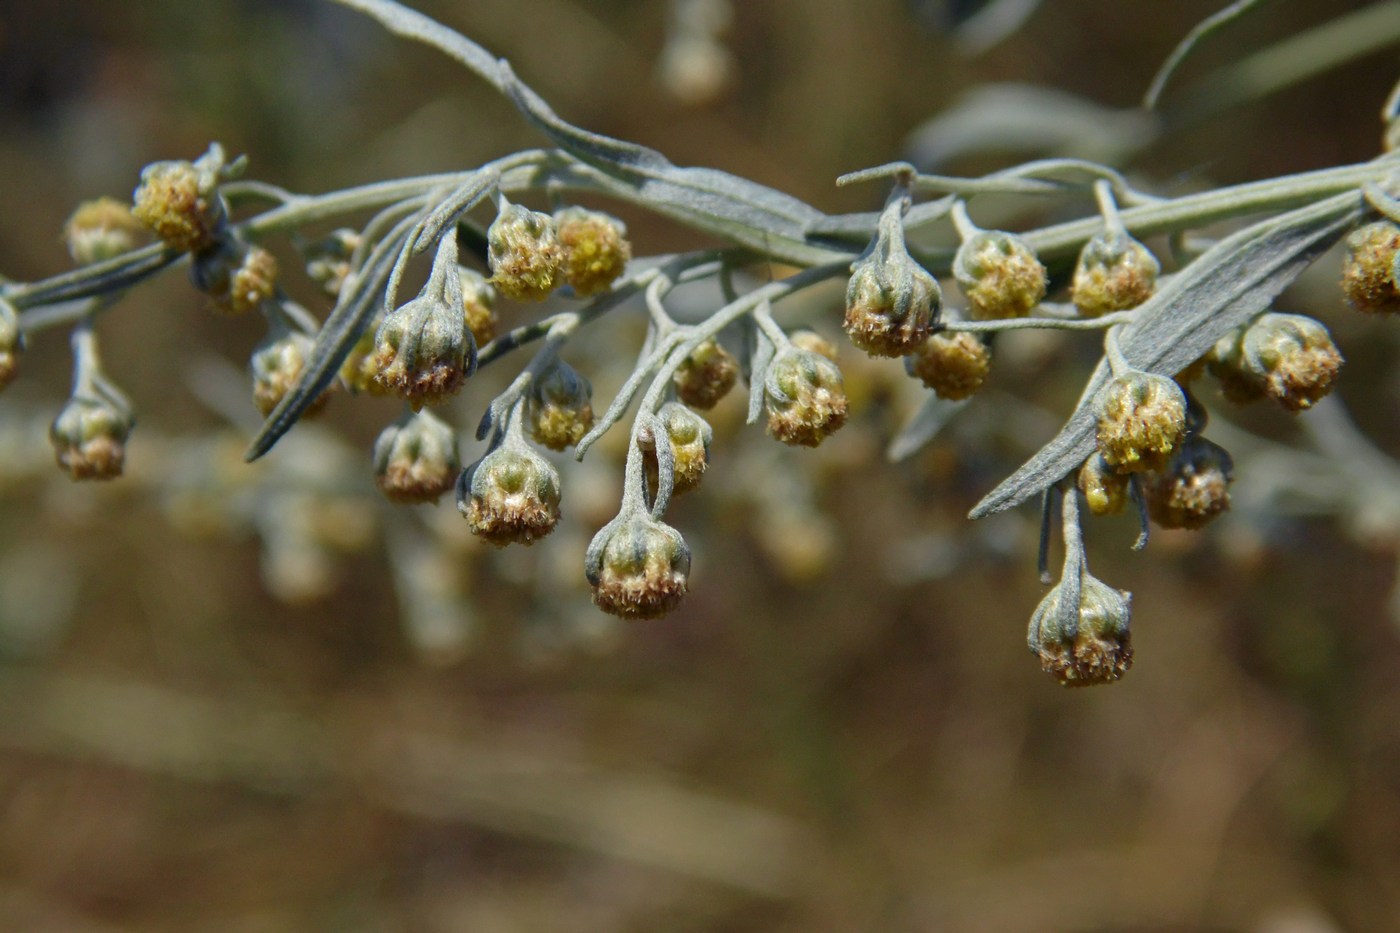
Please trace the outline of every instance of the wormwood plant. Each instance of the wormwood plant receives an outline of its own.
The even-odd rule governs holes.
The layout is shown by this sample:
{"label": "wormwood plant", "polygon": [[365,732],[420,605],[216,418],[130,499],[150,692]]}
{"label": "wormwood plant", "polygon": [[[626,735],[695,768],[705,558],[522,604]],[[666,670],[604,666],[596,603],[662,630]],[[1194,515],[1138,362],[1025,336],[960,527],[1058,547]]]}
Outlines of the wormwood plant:
{"label": "wormwood plant", "polygon": [[[450,492],[472,532],[496,546],[529,545],[550,533],[559,519],[564,480],[537,447],[585,453],[631,415],[619,514],[597,532],[582,559],[596,606],[625,619],[653,619],[674,610],[686,596],[691,554],[680,532],[664,521],[671,500],[702,483],[713,433],[702,414],[745,380],[749,417],[782,444],[815,447],[845,423],[848,404],[834,346],[780,323],[784,300],[830,280],[846,281],[844,332],[867,355],[897,359],[932,392],[896,446],[905,453],[928,441],[984,384],[997,333],[1028,328],[1097,334],[1104,350],[1063,430],[972,509],[976,519],[1036,498],[1043,504],[1042,577],[1055,516],[1064,540],[1063,570],[1030,619],[1029,646],[1057,681],[1073,686],[1115,681],[1131,666],[1130,597],[1087,571],[1081,518],[1136,509],[1145,545],[1148,527],[1201,528],[1229,507],[1232,457],[1208,437],[1208,414],[1192,387],[1209,374],[1232,402],[1266,399],[1297,413],[1329,393],[1343,360],[1321,322],[1272,307],[1283,288],[1339,240],[1347,241],[1341,284],[1351,305],[1370,314],[1400,312],[1400,104],[1393,93],[1383,109],[1387,153],[1372,161],[1165,199],[1138,188],[1111,166],[1071,158],[1032,161],[974,179],[925,174],[898,162],[838,179],[887,188],[881,211],[831,215],[781,192],[719,170],[675,166],[659,152],[573,126],[480,45],[391,0],[334,0],[451,56],[506,97],[550,143],[458,172],[387,181],[305,196],[243,178],[245,163],[213,145],[195,161],[159,161],[143,170],[131,202],[104,199],[81,206],[67,223],[66,240],[78,269],[42,281],[0,283],[0,382],[15,377],[26,340],[64,326],[71,332],[74,389],[49,431],[59,466],[79,481],[119,476],[133,425],[132,405],[100,364],[95,324],[138,283],[180,265],[220,314],[261,314],[268,334],[251,359],[254,403],[266,418],[247,453],[258,459],[338,389],[402,397],[406,413],[375,442],[371,461],[378,488],[393,502],[431,502]],[[596,413],[589,380],[567,363],[571,338],[634,312],[646,315],[647,334],[622,389]],[[476,434],[487,453],[463,468],[454,427],[433,410],[469,386],[478,368],[531,352],[505,390],[487,400]],[[623,224],[595,203],[622,200],[721,240],[719,249],[636,256]],[[979,227],[973,209],[988,195],[1095,204],[1089,216],[1017,232]],[[291,234],[332,305],[324,320],[289,298],[267,240]],[[678,288],[716,281],[725,299],[700,320],[681,320],[667,305]],[[550,300],[560,311],[508,328],[517,305]],[[1197,38],[1255,3],[1236,3],[1187,39],[1161,79]],[[426,284],[406,300],[399,286],[414,263],[427,267]],[[314,239],[304,234],[369,214],[370,220]],[[550,201],[548,214],[515,202],[529,193]],[[938,229],[955,233],[957,246],[927,245]],[[758,266],[782,271],[770,280],[743,274]],[[1228,236],[1205,235],[1232,220]]]}

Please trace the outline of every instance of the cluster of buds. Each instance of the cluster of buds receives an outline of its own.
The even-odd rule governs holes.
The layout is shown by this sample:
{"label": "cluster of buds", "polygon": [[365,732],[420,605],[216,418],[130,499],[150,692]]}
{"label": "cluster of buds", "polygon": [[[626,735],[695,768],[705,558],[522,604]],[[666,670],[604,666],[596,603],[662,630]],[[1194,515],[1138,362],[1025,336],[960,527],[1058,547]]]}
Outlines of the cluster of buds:
{"label": "cluster of buds", "polygon": [[1124,231],[1106,231],[1090,239],[1081,250],[1073,276],[1070,298],[1083,317],[1098,317],[1104,314],[1136,307],[1149,299],[1155,290],[1160,267],[1158,260],[1146,246]]}
{"label": "cluster of buds", "polygon": [[349,228],[339,228],[305,248],[307,276],[316,282],[328,297],[338,298],[352,271],[351,260],[362,239],[358,232]]}
{"label": "cluster of buds", "polygon": [[456,236],[450,233],[440,239],[429,278],[417,296],[385,316],[378,328],[369,365],[380,390],[400,396],[416,410],[427,404],[439,404],[455,394],[476,367],[476,345],[465,323],[462,281],[458,271]]}
{"label": "cluster of buds", "polygon": [[1342,287],[1347,300],[1358,310],[1375,313],[1400,313],[1400,226],[1389,220],[1381,220],[1361,227],[1351,233],[1346,241],[1347,253],[1343,266]]}
{"label": "cluster of buds", "polygon": [[964,241],[954,256],[953,273],[968,304],[969,316],[974,320],[986,320],[1025,317],[1041,302],[1047,292],[1048,280],[1047,270],[1027,243],[1020,237],[1004,231],[979,231],[972,232]]}
{"label": "cluster of buds", "polygon": [[780,350],[771,364],[764,385],[764,399],[768,414],[767,429],[772,436],[787,444],[815,447],[844,424],[847,416],[848,404],[840,371],[832,360],[821,353],[799,347],[794,344]]}
{"label": "cluster of buds", "polygon": [[913,353],[927,339],[941,309],[941,291],[936,280],[910,256],[904,242],[901,201],[895,200],[882,214],[875,239],[867,253],[852,265],[846,296],[844,328],[854,345],[873,356],[896,357]]}
{"label": "cluster of buds", "polygon": [[561,451],[578,443],[594,424],[594,414],[591,403],[592,389],[590,382],[566,363],[557,360],[532,384],[527,402],[528,423],[533,437],[542,445],[552,450]]}
{"label": "cluster of buds", "polygon": [[1317,321],[1306,316],[1268,312],[1218,341],[1207,356],[1207,365],[1220,384],[1223,394],[1232,402],[1243,404],[1268,396],[1289,411],[1296,412],[1307,409],[1330,392],[1344,360],[1325,327]]}
{"label": "cluster of buds", "polygon": [[513,424],[497,447],[462,472],[457,483],[457,506],[467,520],[472,533],[499,547],[515,543],[528,545],[550,533],[560,518],[560,478],[556,469],[523,441]]}
{"label": "cluster of buds", "polygon": [[569,284],[578,298],[608,291],[631,257],[624,224],[609,215],[577,208],[565,208],[552,217],[509,202],[502,194],[499,201],[497,216],[487,231],[491,284],[508,298],[525,301],[541,301],[562,284]]}
{"label": "cluster of buds", "polygon": [[453,489],[461,469],[455,434],[452,427],[425,409],[409,415],[397,423],[386,428],[375,441],[373,459],[376,485],[390,501],[406,503],[434,503],[441,495]]}
{"label": "cluster of buds", "polygon": [[661,617],[675,609],[686,595],[691,558],[689,549],[678,531],[653,517],[644,509],[626,509],[601,529],[592,540],[585,555],[585,575],[592,589],[593,602],[602,610],[626,619],[649,619]]}

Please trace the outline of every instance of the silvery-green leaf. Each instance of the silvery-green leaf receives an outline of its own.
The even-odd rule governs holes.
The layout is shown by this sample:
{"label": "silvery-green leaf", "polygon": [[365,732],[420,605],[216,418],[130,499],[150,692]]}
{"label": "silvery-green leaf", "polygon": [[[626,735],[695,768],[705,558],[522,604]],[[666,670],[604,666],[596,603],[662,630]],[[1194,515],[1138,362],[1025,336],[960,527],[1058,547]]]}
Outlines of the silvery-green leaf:
{"label": "silvery-green leaf", "polygon": [[[1139,308],[1135,320],[1120,333],[1120,347],[1129,363],[1145,371],[1173,375],[1198,358],[1222,336],[1265,309],[1290,282],[1355,224],[1364,209],[1360,194],[1354,190],[1257,223],[1216,243]],[[1058,435],[972,509],[971,517],[978,518],[1009,508],[1042,492],[1078,466],[1094,450],[1096,420],[1091,403],[1110,375],[1107,362],[1102,360],[1089,381],[1076,410]]]}
{"label": "silvery-green leaf", "polygon": [[930,392],[911,419],[889,444],[885,455],[890,462],[901,462],[916,453],[929,443],[966,404],[968,400],[951,401]]}

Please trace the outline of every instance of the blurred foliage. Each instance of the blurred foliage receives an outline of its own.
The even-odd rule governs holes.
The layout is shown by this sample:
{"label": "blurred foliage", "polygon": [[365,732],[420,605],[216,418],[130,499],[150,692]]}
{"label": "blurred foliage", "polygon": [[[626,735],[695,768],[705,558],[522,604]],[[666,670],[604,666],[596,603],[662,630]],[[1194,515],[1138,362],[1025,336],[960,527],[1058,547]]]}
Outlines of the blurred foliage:
{"label": "blurred foliage", "polygon": [[[584,540],[608,515],[616,470],[575,467],[560,534],[525,554],[485,554],[444,503],[425,527],[374,500],[367,448],[393,406],[337,400],[323,426],[300,426],[265,464],[239,463],[252,407],[226,391],[226,365],[189,358],[192,345],[241,362],[259,334],[208,314],[182,281],[141,289],[104,345],[143,419],[129,478],[99,489],[73,487],[51,467],[41,434],[67,389],[62,341],[37,340],[0,411],[0,927],[19,930],[1188,930],[1392,930],[1400,908],[1400,652],[1387,608],[1396,540],[1313,516],[1236,520],[1204,537],[1160,533],[1149,556],[1126,554],[1127,524],[1094,530],[1096,567],[1139,594],[1137,670],[1113,689],[1061,692],[1025,653],[1020,630],[1041,592],[1025,568],[1036,530],[1024,513],[968,525],[964,513],[1068,409],[1083,360],[1032,335],[1004,344],[992,390],[1042,399],[1043,409],[990,407],[910,462],[888,467],[880,452],[913,401],[898,365],[848,360],[854,424],[817,453],[785,451],[743,426],[737,399],[716,411],[718,458],[707,488],[676,506],[696,550],[696,585],[689,605],[663,622],[618,627],[588,606],[579,568]],[[308,192],[393,175],[470,166],[534,139],[508,107],[444,62],[316,0],[0,4],[0,267],[33,278],[65,268],[57,232],[77,199],[128,192],[145,162],[198,154],[212,138],[251,158],[254,176]],[[899,156],[910,132],[979,85],[1006,80],[1061,89],[1118,111],[1133,105],[1172,43],[1218,4],[1061,0],[980,56],[965,55],[923,5],[894,0],[733,3],[720,70],[701,101],[679,99],[656,66],[675,24],[666,4],[621,0],[433,1],[419,6],[505,55],[569,120],[662,149],[678,164],[716,164],[836,210],[869,207],[870,191],[832,187],[836,174]],[[1163,133],[1132,168],[1174,190],[1364,160],[1377,151],[1376,110],[1394,78],[1394,53],[1361,59],[1267,98]],[[1352,362],[1341,390],[1367,433],[1397,455],[1394,331],[1345,315],[1327,258],[1290,298],[1328,322]],[[1232,36],[1257,48],[1361,2],[1292,0],[1238,27]],[[634,240],[663,251],[687,234],[628,214]],[[258,572],[277,541],[301,573],[279,582]],[[1283,417],[1250,412],[1248,426],[1276,438],[1296,431]],[[1236,53],[1225,40],[1187,67],[1197,77]],[[837,294],[810,319],[834,336]],[[258,483],[286,495],[267,506]]]}

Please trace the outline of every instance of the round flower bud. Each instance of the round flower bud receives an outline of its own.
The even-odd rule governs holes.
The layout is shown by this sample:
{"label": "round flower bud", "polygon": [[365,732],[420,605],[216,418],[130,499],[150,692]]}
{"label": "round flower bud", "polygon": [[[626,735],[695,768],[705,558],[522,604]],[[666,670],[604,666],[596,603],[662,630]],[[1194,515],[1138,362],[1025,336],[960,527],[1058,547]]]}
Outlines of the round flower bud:
{"label": "round flower bud", "polygon": [[813,330],[805,328],[794,330],[788,337],[793,346],[799,349],[815,353],[833,362],[837,361],[838,351],[836,344],[819,333]]}
{"label": "round flower bud", "polygon": [[378,395],[384,394],[384,390],[375,379],[377,372],[374,355],[377,332],[383,318],[375,318],[366,327],[342,363],[338,374],[343,385],[353,393],[367,392]]}
{"label": "round flower bud", "polygon": [[201,252],[215,243],[225,218],[224,206],[214,190],[217,174],[187,161],[163,161],[150,164],[142,171],[140,182],[133,195],[133,216],[153,232],[168,246],[187,252]]}
{"label": "round flower bud", "polygon": [[1228,400],[1242,405],[1268,395],[1290,412],[1305,410],[1329,393],[1344,360],[1322,324],[1306,316],[1267,312],[1217,342],[1210,355],[1209,365]]}
{"label": "round flower bud", "polygon": [[840,371],[832,361],[817,353],[791,346],[780,351],[770,367],[764,384],[765,402],[768,414],[767,431],[783,443],[806,446],[815,446],[843,425],[847,415],[848,405]]}
{"label": "round flower bud", "polygon": [[498,318],[494,308],[496,300],[496,291],[481,274],[470,268],[459,265],[457,270],[461,283],[463,294],[465,324],[478,347],[483,346],[496,337]]}
{"label": "round flower bud", "polygon": [[973,320],[983,320],[1024,317],[1045,298],[1047,287],[1047,272],[1028,245],[1020,237],[1001,231],[980,231],[966,239],[955,255],[953,266],[954,275],[968,302],[970,315]]}
{"label": "round flower bud", "polygon": [[585,575],[592,588],[593,600],[600,609],[626,619],[649,619],[663,616],[676,608],[685,596],[691,559],[690,552],[679,532],[642,511],[630,511],[620,515],[598,532],[588,547],[585,558]]}
{"label": "round flower bud", "polygon": [[975,335],[967,332],[942,332],[929,337],[915,352],[905,358],[906,371],[943,399],[958,400],[969,398],[980,389],[990,370],[991,354],[986,344]]}
{"label": "round flower bud", "polygon": [[711,408],[731,390],[736,383],[739,371],[738,361],[714,339],[709,339],[698,345],[681,363],[672,378],[680,401],[691,407],[707,410]]}
{"label": "round flower bud", "polygon": [[78,395],[70,398],[50,427],[50,436],[58,465],[69,473],[73,480],[109,480],[121,475],[125,459],[125,443],[133,427],[133,419],[126,409],[106,399],[90,395]]}
{"label": "round flower bud", "polygon": [[306,274],[318,284],[324,293],[333,298],[338,297],[351,271],[350,261],[361,240],[361,233],[349,228],[339,228],[306,248],[305,253],[307,257]]}
{"label": "round flower bud", "polygon": [[1111,588],[1086,572],[1081,577],[1078,609],[1067,613],[1061,604],[1067,591],[1063,583],[1056,585],[1042,600],[1033,614],[1028,631],[1028,647],[1039,657],[1042,669],[1068,688],[1116,682],[1132,667],[1133,657],[1130,628],[1132,594]]}
{"label": "round flower bud", "polygon": [[558,239],[564,255],[564,276],[577,297],[582,298],[609,291],[612,284],[623,272],[632,255],[624,224],[612,216],[578,207],[569,207],[556,212],[553,217]]}
{"label": "round flower bud", "polygon": [[941,291],[936,280],[907,253],[901,229],[896,223],[887,224],[882,220],[880,232],[870,252],[853,264],[846,295],[844,329],[855,346],[874,356],[889,357],[903,356],[914,351],[925,341],[941,308]]}
{"label": "round flower bud", "polygon": [[1122,232],[1106,231],[1090,239],[1082,249],[1074,272],[1071,290],[1072,301],[1084,317],[1098,317],[1106,313],[1134,308],[1146,301],[1154,292],[1161,265],[1149,249],[1136,239]]}
{"label": "round flower bud", "polygon": [[1196,529],[1202,527],[1230,507],[1229,485],[1233,477],[1233,462],[1228,453],[1221,447],[1203,438],[1192,436],[1186,441],[1163,471],[1146,476],[1144,491],[1149,515],[1160,527]]}
{"label": "round flower bud", "polygon": [[558,472],[547,460],[523,443],[509,439],[462,472],[457,485],[457,503],[459,511],[467,518],[471,532],[498,547],[516,543],[528,545],[550,533],[560,517],[560,480]]}
{"label": "round flower bud", "polygon": [[538,301],[548,296],[561,282],[565,273],[565,251],[559,243],[553,220],[549,216],[506,201],[502,197],[502,204],[497,216],[487,231],[489,264],[492,272],[491,283],[505,296],[512,299]]}
{"label": "round flower bud", "polygon": [[258,246],[240,247],[226,241],[216,248],[197,255],[191,267],[191,277],[194,284],[211,298],[213,310],[228,316],[238,316],[260,308],[262,304],[276,296],[278,263],[270,251]]}
{"label": "round flower bud", "polygon": [[[313,347],[312,339],[299,332],[272,335],[255,350],[250,360],[254,383],[253,390],[253,403],[262,415],[267,416],[297,383],[301,376]],[[321,394],[305,413],[303,417],[313,417],[321,412],[328,403],[330,391]]]}
{"label": "round flower bud", "polygon": [[70,255],[80,265],[87,265],[111,259],[134,248],[141,225],[133,215],[130,205],[110,197],[102,197],[81,204],[65,223],[64,238]]}
{"label": "round flower bud", "polygon": [[378,328],[372,360],[376,381],[382,391],[400,396],[416,410],[427,404],[439,404],[454,395],[475,368],[476,345],[465,324],[463,291],[456,263],[456,237],[450,234],[441,238],[430,276],[417,297],[386,315]]}
{"label": "round flower bud", "polygon": [[1097,434],[1099,452],[1111,469],[1121,472],[1137,472],[1159,468],[1166,463],[1185,433],[1187,403],[1182,389],[1170,378],[1140,371],[1131,371],[1113,379],[1102,391],[1097,400],[1098,427]]}
{"label": "round flower bud", "polygon": [[[708,466],[708,454],[714,431],[706,420],[679,402],[669,402],[661,407],[657,416],[665,432],[663,442],[669,445],[674,461],[672,493],[677,496],[698,487]],[[659,461],[655,451],[656,440],[649,429],[644,429],[640,438],[645,455],[644,464],[652,490],[658,488]]]}
{"label": "round flower bud", "polygon": [[1112,470],[1100,453],[1096,452],[1086,459],[1077,476],[1077,485],[1084,495],[1087,506],[1091,514],[1102,516],[1120,514],[1126,505],[1130,483],[1130,475]]}
{"label": "round flower bud", "polygon": [[411,503],[435,502],[443,493],[452,490],[461,469],[455,435],[451,427],[427,410],[413,414],[405,421],[389,426],[380,434],[374,446],[373,457],[376,485],[385,496],[394,502]]}
{"label": "round flower bud", "polygon": [[17,374],[19,358],[24,348],[24,339],[18,312],[10,302],[0,296],[0,389],[9,384]]}
{"label": "round flower bud", "polygon": [[1397,265],[1400,261],[1400,225],[1388,220],[1381,220],[1363,226],[1352,232],[1346,240],[1347,254],[1343,264],[1342,287],[1347,300],[1357,309],[1365,312],[1388,313],[1400,312],[1400,280],[1396,277]]}
{"label": "round flower bud", "polygon": [[557,361],[533,384],[528,400],[527,417],[532,436],[542,445],[552,450],[561,451],[578,443],[593,425],[594,413],[591,404],[592,387],[588,380],[567,364]]}

